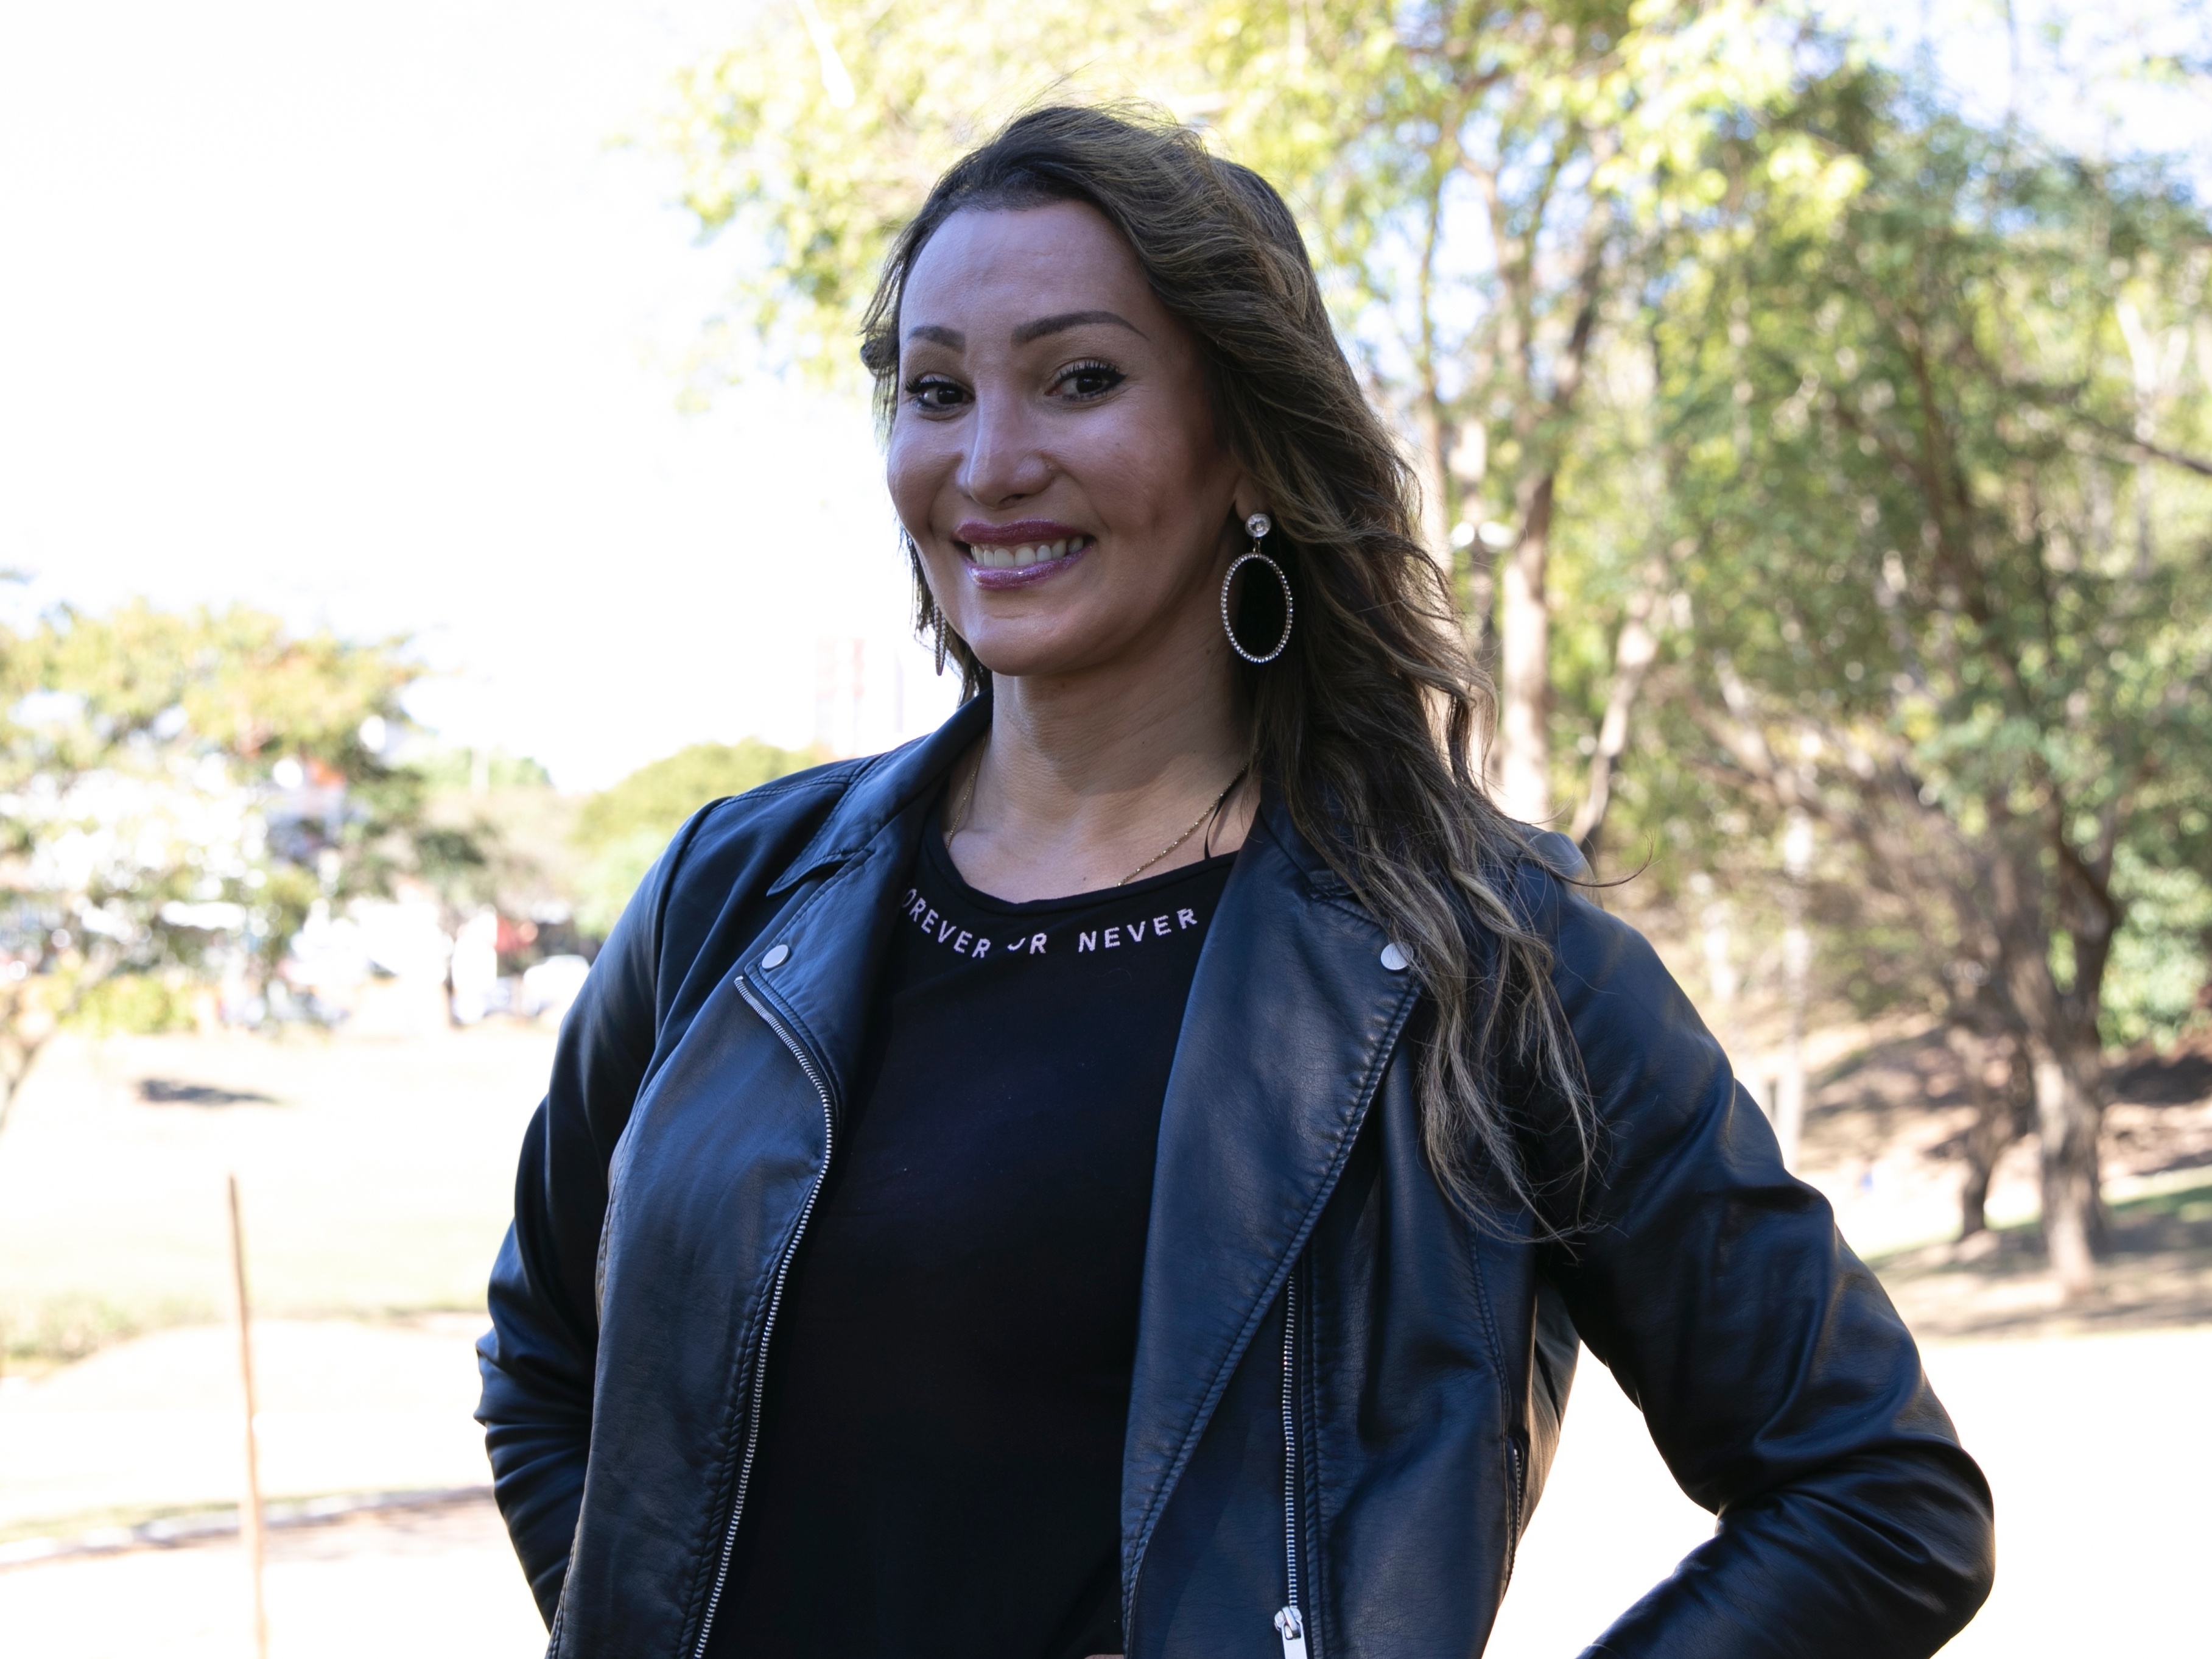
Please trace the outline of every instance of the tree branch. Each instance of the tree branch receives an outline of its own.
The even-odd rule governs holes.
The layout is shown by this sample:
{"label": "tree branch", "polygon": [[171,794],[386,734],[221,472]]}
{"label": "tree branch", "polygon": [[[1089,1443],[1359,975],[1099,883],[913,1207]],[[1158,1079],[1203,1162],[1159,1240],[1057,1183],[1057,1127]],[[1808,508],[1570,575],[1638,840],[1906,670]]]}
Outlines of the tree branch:
{"label": "tree branch", "polygon": [[2171,448],[2140,436],[2121,431],[2090,416],[2076,414],[2081,424],[2107,440],[2122,447],[2133,459],[2154,460],[2176,467],[2200,476],[2212,478],[2212,461]]}

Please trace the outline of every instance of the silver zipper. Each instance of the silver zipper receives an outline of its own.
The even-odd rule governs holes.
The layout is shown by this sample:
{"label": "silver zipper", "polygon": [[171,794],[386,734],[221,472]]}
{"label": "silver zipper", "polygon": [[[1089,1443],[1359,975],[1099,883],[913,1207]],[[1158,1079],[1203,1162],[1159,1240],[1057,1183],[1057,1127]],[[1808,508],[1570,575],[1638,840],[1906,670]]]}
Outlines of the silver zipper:
{"label": "silver zipper", "polygon": [[1287,1596],[1285,1605],[1274,1614],[1273,1625],[1281,1638],[1285,1659],[1307,1659],[1306,1633],[1299,1601],[1297,1500],[1299,1471],[1296,1423],[1296,1348],[1297,1308],[1294,1266],[1285,1284],[1285,1315],[1282,1359],[1281,1410],[1285,1456],[1284,1505]]}
{"label": "silver zipper", "polygon": [[1508,1435],[1507,1448],[1513,1480],[1513,1532],[1509,1546],[1505,1571],[1505,1581],[1510,1584],[1517,1560],[1517,1548],[1524,1526],[1526,1483],[1522,1455],[1519,1444]]}
{"label": "silver zipper", "polygon": [[796,1225],[779,1260],[755,1358],[749,1399],[747,1433],[729,1521],[722,1544],[716,1574],[694,1653],[695,1659],[702,1659],[726,1584],[758,1445],[768,1351],[793,1257],[809,1222],[826,1175],[834,1144],[834,1105],[827,1082],[808,1051],[781,1018],[755,994],[742,973],[735,982],[745,1002],[776,1032],[816,1089],[823,1112],[825,1131],[824,1159],[809,1191]]}

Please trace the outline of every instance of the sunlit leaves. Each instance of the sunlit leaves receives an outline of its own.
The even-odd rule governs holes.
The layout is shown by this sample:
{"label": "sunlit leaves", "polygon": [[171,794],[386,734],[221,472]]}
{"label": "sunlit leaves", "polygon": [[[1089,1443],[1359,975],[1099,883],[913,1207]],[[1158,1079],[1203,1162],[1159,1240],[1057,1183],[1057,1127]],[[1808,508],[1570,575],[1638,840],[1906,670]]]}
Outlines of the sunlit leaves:
{"label": "sunlit leaves", "polygon": [[[2110,913],[2157,882],[2116,875],[2204,863],[2212,844],[2178,827],[2177,808],[2212,787],[2212,487],[2184,469],[2152,467],[2129,442],[2146,418],[2172,449],[2205,451],[2212,412],[2203,375],[2170,372],[2148,395],[2124,316],[2201,317],[2212,229],[2154,169],[2100,169],[2033,151],[1911,104],[1877,83],[1842,84],[1799,113],[1796,132],[1737,154],[1735,189],[1747,200],[1770,199],[1776,169],[1800,178],[1804,143],[1826,146],[1858,172],[1832,224],[1772,214],[1758,237],[1703,247],[1659,324],[1671,421],[1690,463],[1675,504],[1697,516],[1705,552],[1692,570],[1704,649],[1729,651],[1774,722],[1855,735],[1906,788],[1890,817],[1903,825],[1915,804],[1941,815],[1916,829],[1930,863],[1960,882],[2002,850],[2043,883],[2042,925],[2067,938],[2101,939]],[[1847,771],[1820,767],[1841,820],[1869,809]],[[2116,973],[2150,959],[2131,944],[2112,958]],[[2102,950],[2068,943],[2064,961],[2103,962]],[[1896,862],[1875,877],[1910,882],[1915,872]],[[2141,1034],[2130,1015],[2110,1035]]]}
{"label": "sunlit leaves", "polygon": [[385,889],[397,875],[425,873],[422,778],[384,761],[385,741],[404,723],[399,694],[420,672],[392,642],[366,646],[289,630],[277,619],[253,611],[167,613],[138,602],[101,615],[63,610],[21,631],[0,631],[0,1086],[18,1076],[40,1028],[111,973],[198,961],[228,948],[265,972],[315,902]]}

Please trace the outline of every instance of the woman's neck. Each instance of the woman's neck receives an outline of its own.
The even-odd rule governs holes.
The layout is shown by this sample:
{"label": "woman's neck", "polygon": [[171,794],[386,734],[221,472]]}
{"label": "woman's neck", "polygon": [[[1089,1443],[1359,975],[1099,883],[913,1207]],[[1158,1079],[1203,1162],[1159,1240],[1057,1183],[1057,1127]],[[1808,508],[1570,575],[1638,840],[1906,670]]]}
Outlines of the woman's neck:
{"label": "woman's neck", "polygon": [[1149,860],[1144,875],[1158,875],[1242,844],[1257,795],[1248,780],[1176,851],[1158,857],[1170,841],[1203,818],[1249,759],[1249,724],[1237,696],[1227,655],[1200,642],[1196,649],[1157,653],[1075,676],[994,678],[992,728],[979,752],[955,772],[947,821],[951,851],[964,879],[984,892],[1017,901],[1091,891],[1114,885]]}

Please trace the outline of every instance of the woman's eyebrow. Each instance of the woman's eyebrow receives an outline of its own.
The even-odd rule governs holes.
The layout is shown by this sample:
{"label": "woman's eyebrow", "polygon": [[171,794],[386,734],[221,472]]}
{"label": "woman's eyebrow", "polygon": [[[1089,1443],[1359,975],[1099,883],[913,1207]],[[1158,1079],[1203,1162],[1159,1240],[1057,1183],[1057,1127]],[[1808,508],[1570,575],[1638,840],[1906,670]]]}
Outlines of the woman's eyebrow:
{"label": "woman's eyebrow", "polygon": [[942,345],[954,351],[964,351],[965,337],[962,332],[936,325],[922,324],[908,330],[907,339],[927,340]]}
{"label": "woman's eyebrow", "polygon": [[1106,310],[1094,309],[1060,314],[1042,318],[1020,325],[1012,332],[1012,344],[1018,346],[1054,333],[1085,325],[1108,324],[1120,326],[1145,338],[1142,331],[1118,314]]}

